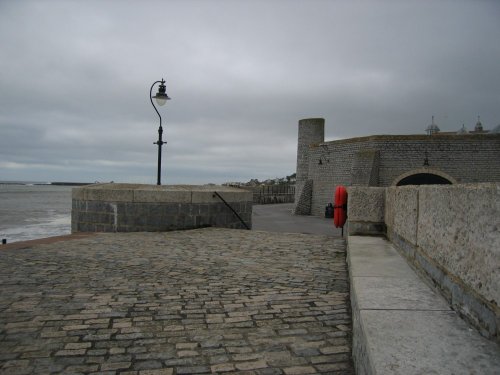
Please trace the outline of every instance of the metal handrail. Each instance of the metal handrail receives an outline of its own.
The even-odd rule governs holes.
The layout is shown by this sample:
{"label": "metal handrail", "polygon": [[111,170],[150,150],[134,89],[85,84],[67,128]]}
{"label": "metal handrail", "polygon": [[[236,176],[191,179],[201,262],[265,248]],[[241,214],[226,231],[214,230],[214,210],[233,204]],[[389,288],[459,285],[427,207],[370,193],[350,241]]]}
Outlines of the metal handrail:
{"label": "metal handrail", "polygon": [[247,230],[251,230],[248,226],[239,215],[224,199],[218,192],[214,191],[214,196],[216,196],[221,199],[221,200],[236,216],[244,226]]}

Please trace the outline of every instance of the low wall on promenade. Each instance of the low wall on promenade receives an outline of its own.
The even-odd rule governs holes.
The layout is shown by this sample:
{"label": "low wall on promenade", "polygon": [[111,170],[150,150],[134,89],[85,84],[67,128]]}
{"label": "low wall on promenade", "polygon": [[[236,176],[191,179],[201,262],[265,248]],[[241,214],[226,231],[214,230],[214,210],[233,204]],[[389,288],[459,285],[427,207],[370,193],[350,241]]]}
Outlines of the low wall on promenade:
{"label": "low wall on promenade", "polygon": [[215,193],[216,192],[228,203],[244,222],[251,229],[252,207],[252,193],[242,189],[224,186],[164,185],[118,184],[103,184],[91,185],[72,189],[72,232],[126,232],[149,231],[165,231],[200,228],[209,226],[239,229],[245,229],[245,225],[240,221],[238,217]]}
{"label": "low wall on promenade", "polygon": [[269,204],[290,203],[294,203],[295,191],[295,185],[289,184],[279,184],[275,185],[266,185],[249,188],[253,191],[253,204]]}
{"label": "low wall on promenade", "polygon": [[385,234],[414,267],[437,287],[455,310],[477,327],[483,335],[500,340],[500,310],[498,305],[500,296],[500,183],[482,183],[480,184],[446,185],[429,185],[381,188],[357,187],[349,187],[348,220],[348,230],[350,234]]}
{"label": "low wall on promenade", "polygon": [[378,235],[386,233],[386,227],[384,218],[385,208],[385,198],[386,188],[382,187],[348,187],[348,211],[347,215],[348,219],[348,231],[349,235]]}

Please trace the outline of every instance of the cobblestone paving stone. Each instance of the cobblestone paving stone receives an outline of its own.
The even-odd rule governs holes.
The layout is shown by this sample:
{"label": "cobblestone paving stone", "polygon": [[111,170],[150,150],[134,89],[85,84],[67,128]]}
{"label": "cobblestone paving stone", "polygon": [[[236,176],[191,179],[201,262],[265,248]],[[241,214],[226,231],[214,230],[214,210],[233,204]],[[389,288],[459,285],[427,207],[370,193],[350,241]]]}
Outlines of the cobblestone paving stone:
{"label": "cobblestone paving stone", "polygon": [[209,228],[183,232],[103,234],[24,249],[0,251],[0,374],[93,374],[163,375],[213,373],[236,374],[353,374],[351,355],[351,319],[344,240],[320,235],[290,234]]}

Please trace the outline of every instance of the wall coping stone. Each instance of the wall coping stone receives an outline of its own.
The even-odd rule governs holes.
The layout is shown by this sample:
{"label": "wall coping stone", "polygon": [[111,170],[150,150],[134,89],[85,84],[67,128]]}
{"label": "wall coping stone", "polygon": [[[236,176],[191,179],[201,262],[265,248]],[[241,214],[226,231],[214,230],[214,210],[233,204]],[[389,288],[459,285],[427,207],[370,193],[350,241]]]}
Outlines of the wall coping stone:
{"label": "wall coping stone", "polygon": [[449,133],[451,134],[434,134],[431,136],[424,134],[402,135],[373,135],[367,136],[333,140],[317,144],[316,147],[323,145],[334,144],[344,144],[361,142],[372,141],[421,141],[446,140],[452,139],[457,140],[471,140],[471,141],[479,139],[500,139],[500,133],[463,134]]}
{"label": "wall coping stone", "polygon": [[252,201],[253,197],[250,191],[238,188],[218,185],[155,185],[139,184],[117,183],[107,183],[103,184],[98,184],[88,185],[72,189],[72,199],[76,199],[90,201],[94,200],[99,201],[128,202],[157,203],[205,203],[220,202],[219,198],[213,196],[213,192],[217,191],[228,202]]}

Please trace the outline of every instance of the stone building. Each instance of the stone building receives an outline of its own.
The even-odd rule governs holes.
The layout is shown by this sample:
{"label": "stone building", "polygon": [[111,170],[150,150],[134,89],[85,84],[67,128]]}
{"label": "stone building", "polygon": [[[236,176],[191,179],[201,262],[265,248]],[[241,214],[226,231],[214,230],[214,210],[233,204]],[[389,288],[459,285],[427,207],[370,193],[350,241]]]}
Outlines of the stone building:
{"label": "stone building", "polygon": [[350,186],[387,186],[443,183],[448,184],[482,182],[500,182],[500,134],[496,132],[487,132],[477,126],[473,132],[462,132],[442,133],[432,120],[430,135],[377,135],[324,142],[324,133],[325,120],[320,118],[311,118],[298,121],[298,138],[295,201],[294,213],[302,215],[323,215],[325,206],[333,200],[334,188],[339,185]]}

